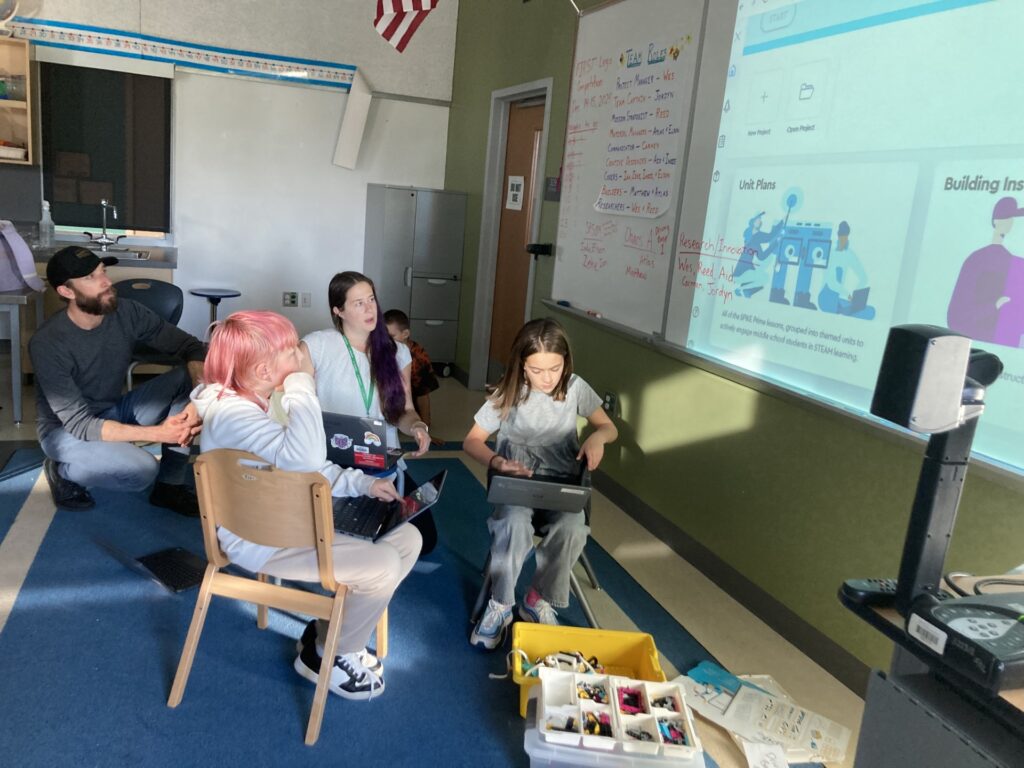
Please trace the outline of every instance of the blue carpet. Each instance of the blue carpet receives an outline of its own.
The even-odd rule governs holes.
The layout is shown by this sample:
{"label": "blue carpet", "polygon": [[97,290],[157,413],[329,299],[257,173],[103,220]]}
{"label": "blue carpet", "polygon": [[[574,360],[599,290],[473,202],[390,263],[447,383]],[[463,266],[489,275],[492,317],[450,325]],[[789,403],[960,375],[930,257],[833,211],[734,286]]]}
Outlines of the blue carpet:
{"label": "blue carpet", "polygon": [[[319,743],[310,749],[302,743],[314,687],[298,678],[291,666],[304,619],[272,611],[269,630],[258,631],[252,606],[217,598],[212,603],[182,704],[173,711],[165,703],[194,605],[196,590],[174,595],[131,572],[93,542],[102,539],[135,556],[174,545],[203,553],[199,523],[150,506],[143,496],[96,491],[97,508],[85,513],[57,512],[0,639],[4,671],[0,678],[0,741],[19,766],[107,765],[166,766],[217,765],[320,766],[326,761],[364,765],[527,766],[516,686],[487,676],[504,668],[504,655],[479,652],[468,645],[468,614],[477,592],[488,545],[484,488],[457,459],[424,459],[409,463],[413,479],[424,479],[443,467],[450,471],[444,495],[434,510],[441,542],[400,587],[390,610],[391,653],[386,660],[388,691],[378,700],[354,703],[329,696]],[[588,551],[603,586],[641,629],[654,633],[658,647],[680,670],[710,656],[600,548],[591,542]],[[0,520],[5,532],[37,473],[31,472],[0,484]],[[582,613],[575,604],[562,613],[565,623],[584,625]]]}

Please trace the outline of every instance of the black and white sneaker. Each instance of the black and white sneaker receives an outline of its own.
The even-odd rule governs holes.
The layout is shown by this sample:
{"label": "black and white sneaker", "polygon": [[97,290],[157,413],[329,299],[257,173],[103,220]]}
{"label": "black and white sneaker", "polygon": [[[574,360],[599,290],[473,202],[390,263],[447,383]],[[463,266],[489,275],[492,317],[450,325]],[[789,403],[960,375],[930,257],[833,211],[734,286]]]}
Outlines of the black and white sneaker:
{"label": "black and white sneaker", "polygon": [[[368,700],[383,693],[385,686],[383,677],[366,668],[362,663],[358,652],[336,656],[331,671],[331,678],[328,685],[330,691],[344,698],[356,700]],[[304,646],[294,663],[294,668],[300,675],[314,684],[318,682],[321,659],[314,642]]]}
{"label": "black and white sneaker", "polygon": [[60,476],[58,469],[58,463],[47,457],[44,461],[44,472],[47,479],[55,506],[60,509],[77,511],[89,509],[95,507],[95,501],[86,488]]}
{"label": "black and white sneaker", "polygon": [[[301,637],[296,644],[296,649],[300,654],[305,646],[310,645],[315,645],[317,637],[317,620],[313,618],[306,626]],[[372,653],[367,649],[363,649],[358,654],[363,665],[372,672],[379,676],[383,675],[383,663]]]}

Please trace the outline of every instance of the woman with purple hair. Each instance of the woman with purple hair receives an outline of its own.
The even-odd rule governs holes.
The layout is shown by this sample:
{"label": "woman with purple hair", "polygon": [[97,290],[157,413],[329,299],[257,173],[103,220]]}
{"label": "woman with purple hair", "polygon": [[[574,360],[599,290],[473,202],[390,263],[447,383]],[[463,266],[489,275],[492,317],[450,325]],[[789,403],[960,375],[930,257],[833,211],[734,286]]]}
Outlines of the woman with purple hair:
{"label": "woman with purple hair", "polygon": [[[406,345],[397,345],[389,335],[376,299],[374,283],[359,272],[347,271],[336,274],[329,284],[328,297],[334,328],[314,332],[304,337],[301,344],[302,351],[309,356],[315,369],[316,389],[323,411],[384,419],[388,426],[388,448],[399,448],[398,430],[416,439],[417,449],[413,456],[423,455],[430,446],[428,428],[415,411],[411,394],[411,355]],[[423,554],[431,551],[436,542],[436,528],[428,511],[412,521],[419,527],[424,539]],[[405,462],[399,462],[391,472],[401,471]]]}

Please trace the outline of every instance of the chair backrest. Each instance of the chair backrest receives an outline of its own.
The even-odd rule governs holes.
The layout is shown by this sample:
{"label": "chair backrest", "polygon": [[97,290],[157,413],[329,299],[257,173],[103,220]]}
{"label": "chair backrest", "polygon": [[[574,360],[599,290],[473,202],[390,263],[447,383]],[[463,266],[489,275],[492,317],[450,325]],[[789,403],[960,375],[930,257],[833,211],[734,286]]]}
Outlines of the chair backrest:
{"label": "chair backrest", "polygon": [[321,584],[332,592],[338,587],[333,574],[333,510],[330,485],[320,472],[294,472],[279,469],[251,453],[227,449],[218,449],[199,455],[194,466],[207,559],[221,568],[231,562],[221,549],[216,533],[217,526],[223,526],[240,537],[257,544],[276,547],[310,547],[318,550]]}
{"label": "chair backrest", "polygon": [[172,324],[176,325],[180,319],[183,309],[183,292],[177,285],[163,281],[146,278],[121,280],[115,286],[119,297],[131,299],[144,305],[166,321]]}

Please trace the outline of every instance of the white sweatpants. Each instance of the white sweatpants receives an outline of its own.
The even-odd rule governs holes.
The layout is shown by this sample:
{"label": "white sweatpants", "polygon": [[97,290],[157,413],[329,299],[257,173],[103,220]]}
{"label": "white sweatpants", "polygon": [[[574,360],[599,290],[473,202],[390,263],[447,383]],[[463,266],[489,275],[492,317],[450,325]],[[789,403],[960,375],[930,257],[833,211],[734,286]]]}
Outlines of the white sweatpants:
{"label": "white sweatpants", "polygon": [[[334,574],[337,581],[348,587],[343,609],[342,621],[336,654],[357,652],[365,648],[378,620],[388,605],[394,592],[416,563],[422,544],[420,533],[412,524],[402,524],[376,542],[372,542],[336,533],[333,545]],[[286,548],[278,551],[261,568],[262,573],[289,580],[320,582],[316,550],[312,548]],[[318,624],[318,634],[321,644],[326,635],[326,621]]]}

